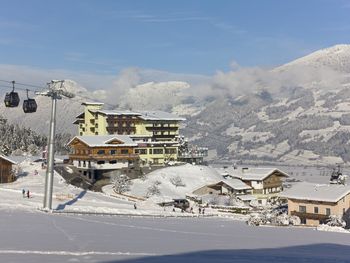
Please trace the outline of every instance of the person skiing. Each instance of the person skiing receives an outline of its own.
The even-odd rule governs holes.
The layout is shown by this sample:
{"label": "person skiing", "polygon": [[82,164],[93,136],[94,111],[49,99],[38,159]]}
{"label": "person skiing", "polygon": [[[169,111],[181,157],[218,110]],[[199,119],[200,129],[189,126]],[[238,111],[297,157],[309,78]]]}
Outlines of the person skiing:
{"label": "person skiing", "polygon": [[24,188],[22,190],[22,194],[23,197],[24,199],[25,195],[26,192]]}
{"label": "person skiing", "polygon": [[30,193],[28,189],[27,192],[27,198],[30,198]]}

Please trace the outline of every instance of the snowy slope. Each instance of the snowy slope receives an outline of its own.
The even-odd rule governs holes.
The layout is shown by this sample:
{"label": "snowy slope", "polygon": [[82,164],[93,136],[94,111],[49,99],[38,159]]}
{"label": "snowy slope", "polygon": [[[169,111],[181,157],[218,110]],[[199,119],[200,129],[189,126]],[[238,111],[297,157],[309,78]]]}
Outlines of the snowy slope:
{"label": "snowy slope", "polygon": [[[186,194],[191,194],[194,190],[207,184],[218,182],[222,177],[216,170],[206,166],[200,166],[188,164],[182,166],[168,167],[154,171],[147,175],[145,179],[134,179],[131,187],[130,194],[137,196],[143,197],[147,196],[148,188],[157,181],[161,183],[158,186],[161,194],[151,196],[150,200],[157,202],[171,201],[174,198],[185,198]],[[171,183],[171,178],[180,177],[184,186],[176,186]]]}

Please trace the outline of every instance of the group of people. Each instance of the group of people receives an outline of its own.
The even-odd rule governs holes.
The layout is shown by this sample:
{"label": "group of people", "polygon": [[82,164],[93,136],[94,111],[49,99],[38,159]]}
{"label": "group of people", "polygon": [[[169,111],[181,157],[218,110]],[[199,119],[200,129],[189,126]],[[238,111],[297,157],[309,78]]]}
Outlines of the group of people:
{"label": "group of people", "polygon": [[27,191],[24,189],[22,189],[22,194],[23,198],[27,198],[25,197],[30,198],[30,192],[28,189]]}
{"label": "group of people", "polygon": [[[198,210],[199,214],[203,214],[204,216],[205,212],[205,208],[203,207],[204,208],[199,207]],[[193,207],[190,207],[190,211],[189,212],[193,214],[194,212],[193,211]],[[183,208],[182,207],[181,212],[185,212],[185,209]],[[175,208],[174,206],[172,211],[175,212],[176,211]]]}

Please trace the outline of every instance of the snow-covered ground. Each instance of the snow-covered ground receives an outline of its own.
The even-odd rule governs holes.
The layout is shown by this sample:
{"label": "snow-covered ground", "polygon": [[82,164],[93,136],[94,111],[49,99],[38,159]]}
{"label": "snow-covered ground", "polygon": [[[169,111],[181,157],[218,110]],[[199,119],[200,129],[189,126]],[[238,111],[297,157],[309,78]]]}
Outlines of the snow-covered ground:
{"label": "snow-covered ground", "polygon": [[135,217],[60,215],[42,213],[38,212],[34,213],[7,209],[6,213],[0,213],[0,262],[24,262],[28,263],[47,262],[126,262],[134,263],[139,262],[153,263],[164,262],[174,263],[181,262],[201,263],[214,262],[243,262],[247,263],[258,262],[281,262],[285,263],[300,262],[310,263],[349,262],[350,254],[350,240],[348,234],[316,231],[310,228],[268,227],[251,227],[242,222],[221,218],[145,218]]}
{"label": "snow-covered ground", "polygon": [[[148,188],[156,182],[158,188],[161,194],[152,196],[148,199],[158,202],[170,201],[174,198],[185,198],[187,194],[191,194],[195,190],[207,184],[215,183],[223,179],[221,175],[213,168],[205,166],[199,166],[188,164],[185,165],[177,166],[156,170],[148,175],[145,179],[139,179],[133,180],[133,185],[132,183],[130,194],[141,197],[146,197],[149,190]],[[181,179],[182,186],[176,186],[171,181],[177,178]]]}
{"label": "snow-covered ground", "polygon": [[[146,201],[136,201],[120,196],[112,196],[112,192],[104,194],[96,192],[88,191],[66,184],[64,179],[60,175],[55,172],[54,178],[53,195],[53,209],[62,212],[108,213],[113,214],[147,215],[162,216],[187,216],[179,211],[173,212],[167,211],[152,202]],[[0,184],[0,209],[6,209],[10,208],[26,210],[35,210],[43,207],[43,197],[45,181],[45,170],[41,170],[40,163],[26,161],[21,163],[21,167],[23,171],[23,176],[19,176],[15,182],[7,184]],[[30,198],[23,198],[21,189],[30,190]],[[135,202],[137,206],[136,211],[134,207]],[[38,170],[38,174],[34,173]]]}
{"label": "snow-covered ground", "polygon": [[[350,254],[350,240],[347,234],[317,231],[313,228],[271,227],[251,227],[231,217],[179,217],[192,215],[186,213],[167,211],[150,201],[137,201],[137,210],[133,206],[136,201],[129,201],[127,197],[116,196],[107,186],[105,194],[86,191],[66,184],[60,176],[55,173],[53,207],[59,211],[100,213],[100,215],[58,214],[44,213],[36,208],[42,208],[45,171],[40,170],[40,164],[28,161],[21,164],[24,174],[14,183],[0,185],[0,262],[114,262],[118,261],[125,262],[249,262],[349,262]],[[149,175],[145,180],[136,180],[129,194],[143,196],[148,184],[155,180],[159,180],[162,199],[169,198],[188,193],[205,183],[217,180],[220,176],[214,169],[207,167],[185,165],[157,170]],[[168,179],[180,175],[185,186],[174,186]],[[22,189],[30,190],[31,198],[22,197]],[[108,213],[125,216],[109,216]],[[177,216],[164,218],[161,216]],[[145,215],[156,216],[150,218]]]}

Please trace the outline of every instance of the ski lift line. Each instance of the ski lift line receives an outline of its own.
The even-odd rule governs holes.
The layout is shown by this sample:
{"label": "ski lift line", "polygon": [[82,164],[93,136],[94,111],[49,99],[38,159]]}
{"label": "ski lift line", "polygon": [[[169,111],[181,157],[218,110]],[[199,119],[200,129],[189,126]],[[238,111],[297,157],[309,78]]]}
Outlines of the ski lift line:
{"label": "ski lift line", "polygon": [[[287,156],[292,154],[286,153],[285,153],[281,151],[274,149],[273,150],[273,151],[286,155],[287,155],[286,158],[292,160],[306,162],[304,161],[309,161],[307,158],[303,157],[298,157],[292,156],[294,157],[289,157]],[[207,131],[196,128],[191,127],[187,126],[186,125],[186,129],[188,129],[196,131],[201,131],[207,133]],[[216,140],[223,141],[221,142],[226,142],[226,141],[220,138],[208,135],[205,136],[207,137]],[[253,151],[260,152],[266,154],[270,154],[269,152],[261,150],[255,149],[250,150]],[[317,163],[324,164],[322,165],[329,166],[329,163],[324,162],[320,161],[317,161]]]}
{"label": "ski lift line", "polygon": [[[24,88],[15,87],[15,90],[26,91],[28,90],[34,93],[38,91],[36,90],[35,90]],[[0,88],[7,89],[12,89],[12,86],[8,86],[0,85]],[[15,84],[17,84],[16,82]]]}
{"label": "ski lift line", "polygon": [[[16,85],[26,86],[29,87],[42,89],[43,87],[41,86],[30,84],[18,82],[15,82]],[[0,79],[1,82],[3,82],[11,84],[13,83],[13,81],[3,80]]]}

